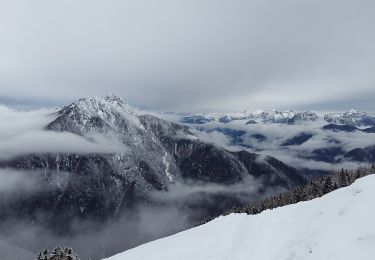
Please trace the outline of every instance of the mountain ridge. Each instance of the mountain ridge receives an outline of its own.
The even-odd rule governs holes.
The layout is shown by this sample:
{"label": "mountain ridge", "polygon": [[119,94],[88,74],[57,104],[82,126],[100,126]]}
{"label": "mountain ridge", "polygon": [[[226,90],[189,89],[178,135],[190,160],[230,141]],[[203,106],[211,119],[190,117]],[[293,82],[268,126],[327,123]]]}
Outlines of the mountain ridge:
{"label": "mountain ridge", "polygon": [[[140,206],[148,206],[163,207],[169,204],[168,200],[159,202],[153,197],[153,193],[158,192],[168,194],[175,184],[198,183],[203,186],[218,185],[225,187],[229,185],[259,185],[259,189],[249,189],[248,196],[239,197],[233,192],[199,191],[187,196],[185,200],[192,196],[197,199],[175,206],[187,211],[185,217],[197,222],[209,215],[219,215],[232,205],[241,205],[247,200],[256,200],[263,197],[271,190],[288,189],[307,181],[302,172],[272,157],[259,155],[245,151],[229,151],[219,146],[204,142],[186,127],[151,115],[140,114],[116,96],[105,96],[92,98],[82,98],[54,112],[54,118],[45,126],[44,131],[54,133],[71,133],[93,143],[98,143],[99,137],[111,137],[121,149],[116,152],[93,152],[83,154],[75,152],[58,152],[21,154],[13,158],[0,160],[0,168],[16,171],[28,171],[28,175],[39,184],[34,192],[11,198],[7,205],[0,205],[7,209],[0,212],[0,218],[4,224],[9,220],[18,220],[43,226],[62,236],[77,232],[74,228],[78,223],[88,221],[96,223],[97,229],[103,228]],[[66,176],[65,183],[55,182],[62,176]],[[220,200],[222,206],[217,206]]]}
{"label": "mountain ridge", "polygon": [[216,122],[227,123],[234,121],[247,120],[248,124],[261,123],[270,123],[293,124],[306,121],[312,121],[323,120],[329,123],[344,125],[350,125],[358,127],[373,126],[375,125],[375,116],[369,115],[368,113],[359,111],[352,109],[348,111],[340,112],[335,112],[319,113],[312,111],[297,111],[293,109],[282,110],[270,109],[263,110],[256,110],[252,111],[246,110],[242,112],[232,113],[175,113],[181,116],[180,120],[182,123],[195,124],[203,124],[211,122]]}

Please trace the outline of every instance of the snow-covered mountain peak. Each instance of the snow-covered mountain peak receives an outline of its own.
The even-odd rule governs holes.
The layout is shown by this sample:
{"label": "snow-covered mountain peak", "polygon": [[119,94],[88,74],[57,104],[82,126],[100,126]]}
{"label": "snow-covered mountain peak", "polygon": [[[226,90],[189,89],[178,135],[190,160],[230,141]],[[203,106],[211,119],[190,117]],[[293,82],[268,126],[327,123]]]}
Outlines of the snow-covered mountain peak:
{"label": "snow-covered mountain peak", "polygon": [[339,112],[329,113],[325,114],[324,119],[325,120],[330,123],[339,124],[344,124],[356,126],[360,127],[361,126],[370,126],[375,124],[375,117],[373,117],[364,112],[353,109],[351,109],[351,110],[343,112]]}
{"label": "snow-covered mountain peak", "polygon": [[348,110],[350,111],[339,112],[335,112],[327,113],[326,116],[337,117],[342,117],[359,118],[365,116],[367,116],[367,113],[365,112],[360,111],[353,109]]}
{"label": "snow-covered mountain peak", "polygon": [[[143,128],[142,124],[140,123],[138,115],[134,109],[125,102],[118,96],[112,93],[108,95],[97,97],[83,97],[58,111],[59,116],[58,121],[63,120],[65,124],[57,124],[65,127],[66,128],[75,129],[73,132],[80,134],[87,132],[96,131],[105,132],[110,131],[121,132],[125,129],[129,130],[133,128]],[[67,126],[67,119],[69,119],[69,123]]]}
{"label": "snow-covered mountain peak", "polygon": [[265,110],[257,110],[248,114],[248,118],[254,120],[258,119],[262,121],[264,123],[294,123],[297,121],[314,121],[318,119],[319,119],[320,115],[315,112],[311,111],[307,111],[297,112],[297,111],[293,109],[283,110],[285,111],[280,111],[273,109],[269,109]]}
{"label": "snow-covered mountain peak", "polygon": [[125,102],[118,96],[112,93],[104,96],[94,97],[87,97],[81,98],[77,101],[74,102],[70,105],[63,108],[74,108],[79,109],[83,111],[90,112],[97,112],[101,114],[100,112],[114,112],[112,111],[131,113],[135,113],[133,109]]}
{"label": "snow-covered mountain peak", "polygon": [[113,92],[109,92],[108,94],[103,97],[110,100],[121,101],[123,102],[123,101],[119,95],[117,93]]}
{"label": "snow-covered mountain peak", "polygon": [[343,113],[345,116],[358,117],[366,116],[368,114],[365,112],[360,111],[353,109],[352,109],[348,111]]}
{"label": "snow-covered mountain peak", "polygon": [[297,112],[293,109],[287,109],[289,110],[285,110],[280,113],[285,117],[289,117],[289,118],[293,117],[296,113]]}

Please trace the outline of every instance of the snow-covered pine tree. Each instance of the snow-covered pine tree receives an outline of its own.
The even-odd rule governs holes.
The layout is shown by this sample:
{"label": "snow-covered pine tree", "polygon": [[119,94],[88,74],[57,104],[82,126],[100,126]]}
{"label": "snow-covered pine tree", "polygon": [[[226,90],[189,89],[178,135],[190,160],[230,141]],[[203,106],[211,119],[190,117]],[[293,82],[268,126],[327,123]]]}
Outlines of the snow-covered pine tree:
{"label": "snow-covered pine tree", "polygon": [[58,245],[48,256],[48,250],[46,249],[40,253],[39,254],[37,258],[37,260],[79,260],[79,258],[75,255],[74,255],[73,251],[70,247],[66,247],[63,249],[61,249]]}
{"label": "snow-covered pine tree", "polygon": [[37,258],[37,260],[48,260],[48,250],[46,249],[41,252],[39,254]]}
{"label": "snow-covered pine tree", "polygon": [[323,193],[326,194],[332,191],[333,189],[332,177],[331,176],[327,176],[324,181],[323,189]]}

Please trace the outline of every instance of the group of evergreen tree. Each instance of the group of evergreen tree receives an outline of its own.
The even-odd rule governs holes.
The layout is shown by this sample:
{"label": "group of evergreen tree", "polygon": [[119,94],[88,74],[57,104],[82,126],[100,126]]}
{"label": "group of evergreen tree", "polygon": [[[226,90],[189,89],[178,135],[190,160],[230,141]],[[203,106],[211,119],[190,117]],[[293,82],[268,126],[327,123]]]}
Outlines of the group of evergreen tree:
{"label": "group of evergreen tree", "polygon": [[62,249],[60,247],[56,247],[55,249],[50,252],[46,249],[39,253],[38,258],[37,256],[36,260],[79,260],[79,259],[74,253],[72,249],[68,247],[66,247]]}
{"label": "group of evergreen tree", "polygon": [[[323,196],[324,195],[339,188],[345,187],[350,185],[357,179],[375,173],[375,165],[369,168],[359,168],[353,171],[350,171],[342,169],[341,171],[327,175],[322,176],[312,179],[306,184],[302,186],[298,186],[292,189],[276,195],[267,198],[261,202],[243,207],[236,207],[229,210],[225,215],[233,213],[246,213],[250,215],[258,214],[265,210],[293,204],[302,201],[306,201]],[[202,220],[198,225],[204,224],[212,220],[212,218]]]}

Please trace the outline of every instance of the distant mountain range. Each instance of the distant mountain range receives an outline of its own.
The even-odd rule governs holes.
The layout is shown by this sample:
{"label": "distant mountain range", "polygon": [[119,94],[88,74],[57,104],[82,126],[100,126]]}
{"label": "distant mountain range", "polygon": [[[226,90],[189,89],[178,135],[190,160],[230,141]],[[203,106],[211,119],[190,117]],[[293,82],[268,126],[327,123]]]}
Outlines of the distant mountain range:
{"label": "distant mountain range", "polygon": [[277,158],[281,158],[292,165],[296,158],[303,159],[305,163],[301,161],[297,167],[305,167],[310,164],[313,169],[334,167],[340,164],[351,163],[358,165],[358,163],[375,163],[373,148],[375,144],[375,117],[367,113],[354,110],[343,112],[321,114],[310,111],[300,111],[290,110],[280,111],[269,109],[268,110],[246,111],[239,113],[209,113],[187,114],[178,114],[173,120],[200,132],[212,134],[216,132],[224,135],[228,139],[227,146],[262,153],[272,153]]}
{"label": "distant mountain range", "polygon": [[375,116],[370,115],[367,113],[354,110],[343,112],[321,114],[311,111],[304,111],[298,112],[294,110],[290,110],[280,111],[272,109],[265,110],[247,111],[236,113],[213,113],[181,114],[181,123],[198,124],[204,124],[210,122],[215,122],[228,123],[234,121],[245,120],[247,124],[266,123],[273,123],[294,124],[298,122],[324,120],[329,123],[346,125],[350,125],[358,127],[373,126],[375,125]]}

